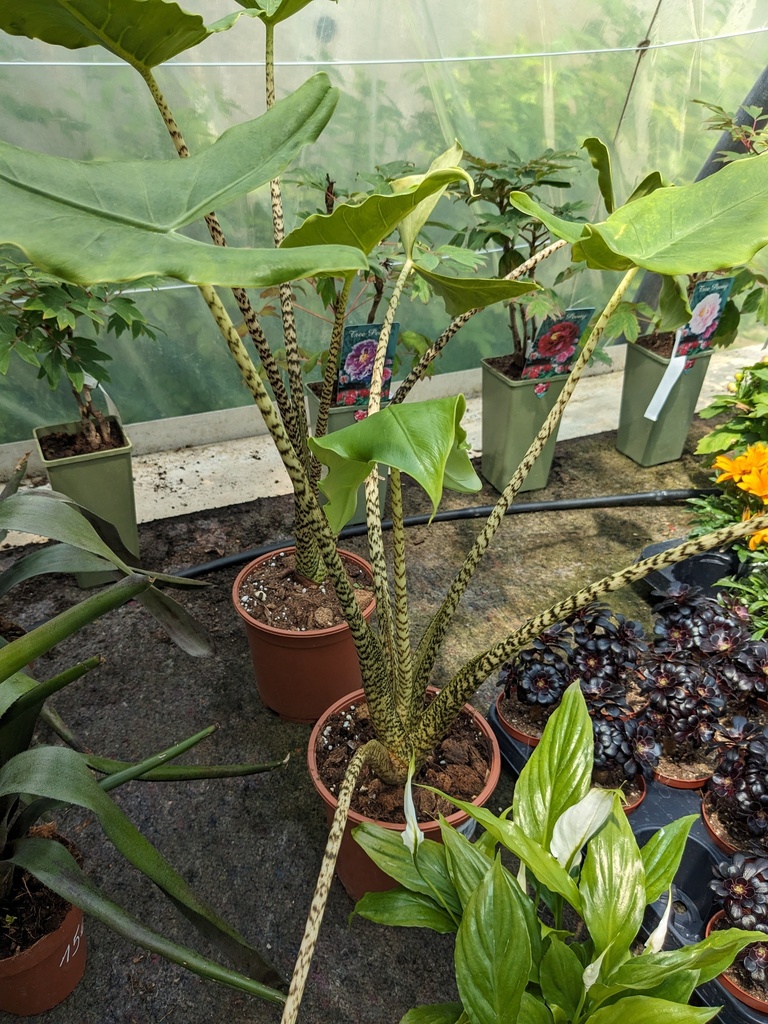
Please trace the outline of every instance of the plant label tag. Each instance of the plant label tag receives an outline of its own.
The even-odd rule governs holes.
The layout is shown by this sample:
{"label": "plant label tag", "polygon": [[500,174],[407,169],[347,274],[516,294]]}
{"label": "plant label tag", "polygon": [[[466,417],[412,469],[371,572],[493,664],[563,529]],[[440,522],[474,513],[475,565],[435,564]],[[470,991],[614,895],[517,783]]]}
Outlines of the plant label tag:
{"label": "plant label tag", "polygon": [[644,418],[654,422],[656,421],[670,394],[672,389],[684,371],[687,360],[685,355],[676,355],[681,340],[682,329],[677,330],[673,350],[668,364],[656,390],[644,414]]}
{"label": "plant label tag", "polygon": [[547,317],[540,326],[533,341],[521,374],[521,379],[539,379],[569,373],[578,349],[580,339],[594,312],[594,308],[573,308],[565,311],[561,318]]}
{"label": "plant label tag", "polygon": [[[382,324],[348,325],[344,329],[337,383],[336,406],[367,406],[374,361]],[[382,398],[385,402],[389,397],[392,369],[399,331],[400,324],[393,322],[386,353],[382,389]]]}

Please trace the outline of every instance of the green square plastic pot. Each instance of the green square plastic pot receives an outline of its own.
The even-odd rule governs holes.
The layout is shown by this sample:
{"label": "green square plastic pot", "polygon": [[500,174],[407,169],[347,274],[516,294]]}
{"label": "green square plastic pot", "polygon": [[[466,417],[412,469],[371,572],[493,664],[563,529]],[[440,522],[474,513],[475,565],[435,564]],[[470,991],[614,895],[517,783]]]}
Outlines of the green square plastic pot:
{"label": "green square plastic pot", "polygon": [[[361,407],[347,406],[339,406],[329,408],[328,427],[328,433],[345,428],[355,422],[355,413]],[[366,522],[366,514],[364,484],[358,490],[356,506],[354,514],[347,525],[354,525]],[[320,401],[310,385],[305,388],[309,409],[309,417],[313,430],[316,423]],[[383,510],[386,499],[388,486],[388,476],[383,467],[379,466],[379,496],[380,508]],[[320,499],[322,505],[325,499],[321,492]]]}
{"label": "green square plastic pot", "polygon": [[[511,380],[499,372],[484,359],[482,363],[482,475],[500,492],[506,487],[539,430],[558,399],[568,378],[567,373],[542,380]],[[541,489],[547,485],[559,427],[553,433],[521,487],[521,491]],[[535,393],[544,382],[549,386],[542,394]]]}
{"label": "green square plastic pot", "polygon": [[[53,434],[63,432],[74,434],[82,431],[79,421],[34,429],[34,436],[39,455],[53,489],[64,494],[114,525],[122,542],[138,563],[139,555],[139,544],[132,470],[132,444],[122,432],[126,443],[123,447],[52,460],[46,459],[40,446],[40,439]],[[111,573],[91,572],[76,574],[80,587],[96,586],[110,581]],[[113,417],[108,417],[109,422],[116,422]]]}
{"label": "green square plastic pot", "polygon": [[691,357],[692,366],[677,379],[655,423],[645,418],[644,413],[663,376],[669,361],[635,344],[628,344],[623,382],[616,448],[644,468],[676,460],[681,457],[698,399],[711,357],[711,351],[701,352]]}

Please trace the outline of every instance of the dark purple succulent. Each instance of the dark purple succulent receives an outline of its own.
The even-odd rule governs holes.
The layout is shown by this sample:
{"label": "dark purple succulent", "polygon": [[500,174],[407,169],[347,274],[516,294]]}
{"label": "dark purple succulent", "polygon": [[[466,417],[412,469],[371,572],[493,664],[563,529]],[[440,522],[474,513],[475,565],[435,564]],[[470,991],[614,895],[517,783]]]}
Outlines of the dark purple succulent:
{"label": "dark purple succulent", "polygon": [[630,780],[639,774],[650,780],[661,755],[661,749],[652,727],[633,718],[593,718],[593,730],[595,742],[594,767],[596,771],[609,771],[618,766]]}
{"label": "dark purple succulent", "polygon": [[708,786],[717,806],[742,825],[758,842],[762,842],[768,834],[768,728],[763,729],[741,717],[735,717],[731,729],[722,729],[718,745],[726,748]]}
{"label": "dark purple succulent", "polygon": [[525,703],[545,707],[552,707],[558,704],[569,682],[568,676],[558,671],[556,666],[543,663],[532,663],[519,671],[517,678],[517,691],[518,699]]}
{"label": "dark purple succulent", "polygon": [[732,926],[750,930],[760,930],[768,933],[768,859],[764,858],[749,857],[737,852],[730,860],[722,861],[712,867],[714,877],[709,884],[721,904],[726,918]]}

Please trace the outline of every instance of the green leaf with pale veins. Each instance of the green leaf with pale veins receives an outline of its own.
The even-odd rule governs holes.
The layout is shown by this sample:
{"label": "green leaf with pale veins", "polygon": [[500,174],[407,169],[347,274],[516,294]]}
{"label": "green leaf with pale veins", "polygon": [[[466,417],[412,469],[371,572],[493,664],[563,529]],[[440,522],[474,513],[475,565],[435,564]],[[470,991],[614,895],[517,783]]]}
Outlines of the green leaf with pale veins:
{"label": "green leaf with pale veins", "polygon": [[321,463],[328,467],[328,473],[319,486],[328,499],[325,511],[332,529],[337,533],[354,512],[357,489],[377,463],[395,468],[409,475],[425,489],[436,511],[444,487],[462,492],[475,492],[482,487],[469,459],[465,432],[460,422],[466,406],[462,395],[416,403],[391,405],[362,421],[318,439],[309,438],[310,448]]}
{"label": "green leaf with pale veins", "polygon": [[204,41],[210,34],[201,17],[187,12],[169,0],[26,0],[22,3],[5,0],[0,4],[0,29],[12,35],[19,35],[71,49],[100,45],[121,59],[140,69],[149,69]]}
{"label": "green leaf with pale veins", "polygon": [[350,247],[322,246],[297,249],[235,249],[195,241],[179,233],[181,228],[275,178],[302,149],[318,137],[336,105],[336,90],[331,88],[326,75],[318,74],[260,118],[232,127],[203,152],[186,159],[79,162],[42,154],[0,143],[0,201],[5,211],[0,226],[0,242],[18,245],[37,266],[65,280],[84,285],[134,280],[146,276],[166,276],[197,284],[264,287],[284,281],[320,274],[343,274],[368,267],[364,254]]}

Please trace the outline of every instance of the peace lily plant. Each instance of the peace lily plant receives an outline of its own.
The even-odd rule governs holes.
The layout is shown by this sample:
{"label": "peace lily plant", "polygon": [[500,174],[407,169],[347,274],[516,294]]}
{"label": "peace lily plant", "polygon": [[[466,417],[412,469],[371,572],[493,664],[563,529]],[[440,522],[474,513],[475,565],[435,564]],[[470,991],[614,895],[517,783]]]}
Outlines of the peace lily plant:
{"label": "peace lily plant", "polygon": [[[459,177],[458,150],[450,149],[425,174],[398,182],[396,193],[311,219],[284,239],[277,174],[324,129],[336,98],[324,75],[315,76],[293,94],[275,103],[272,64],[275,26],[306,6],[309,0],[266,0],[242,4],[266,25],[268,113],[227,131],[203,153],[191,156],[154,78],[153,67],[235,23],[237,13],[210,27],[166,0],[111,0],[109,22],[89,18],[87,0],[40,0],[31,10],[0,3],[0,28],[72,47],[101,44],[134,66],[150,89],[183,161],[76,162],[0,145],[0,195],[5,211],[0,240],[18,246],[41,269],[80,284],[127,281],[148,275],[169,276],[198,285],[272,435],[293,484],[297,509],[297,542],[305,532],[309,556],[301,570],[312,579],[321,563],[334,585],[356,645],[376,738],[355,752],[343,787],[284,1020],[295,1019],[351,794],[361,766],[367,760],[384,781],[404,782],[410,766],[419,767],[483,680],[537,634],[590,601],[675,561],[746,535],[767,524],[764,516],[685,544],[593,584],[535,618],[459,668],[425,709],[424,696],[439,648],[471,576],[535,460],[553,430],[603,330],[640,267],[672,276],[744,264],[768,241],[768,165],[762,157],[726,168],[713,178],[679,188],[662,188],[657,176],[646,181],[630,202],[596,224],[571,224],[520,203],[562,238],[532,257],[536,262],[568,243],[574,259],[596,269],[621,271],[624,275],[581,352],[560,399],[505,490],[415,651],[409,637],[401,475],[406,471],[424,487],[436,507],[443,486],[478,489],[461,426],[463,397],[403,405],[404,396],[454,334],[484,305],[532,286],[523,281],[463,282],[432,275],[430,285],[445,299],[452,321],[403,384],[386,410],[379,409],[387,337],[406,276],[418,272],[415,241],[443,189]],[[365,265],[368,251],[397,226],[407,255],[387,311],[376,355],[368,419],[330,437],[307,438],[298,368],[289,364],[289,389],[276,377],[258,327],[245,317],[275,397],[273,401],[215,289],[279,286],[285,331],[291,336],[289,281],[328,273],[346,280]],[[179,234],[179,229],[204,215],[216,241],[220,228],[208,212],[269,181],[277,249],[236,249],[198,243]],[[336,549],[336,534],[351,510],[354,490],[365,479],[371,559],[374,569],[379,623],[377,629],[365,623]],[[374,469],[378,462],[392,470],[393,559],[391,585],[387,574]],[[320,474],[311,456],[330,470],[322,485],[329,500],[325,513],[317,504],[314,484]]]}
{"label": "peace lily plant", "polygon": [[[359,826],[355,835],[374,861],[398,881],[396,890],[365,895],[354,912],[380,924],[426,928],[456,936],[454,960],[460,1002],[417,1007],[407,1013],[400,1024],[550,1024],[559,1021],[575,1024],[639,1024],[667,1019],[682,1024],[705,1024],[720,1008],[685,1006],[696,988],[724,971],[743,948],[762,934],[731,927],[681,949],[663,950],[673,902],[672,886],[695,814],[667,824],[639,848],[617,791],[590,789],[594,748],[592,722],[578,683],[572,683],[547,724],[541,740],[516,782],[512,807],[498,817],[486,809],[453,801],[484,826],[485,832],[475,844],[442,821],[442,843],[415,838],[409,847],[398,836],[372,823]],[[666,896],[659,923],[642,946],[637,940],[647,906]],[[497,850],[501,845],[522,863],[516,876],[503,866]],[[554,919],[554,929],[539,916],[548,909]]]}

